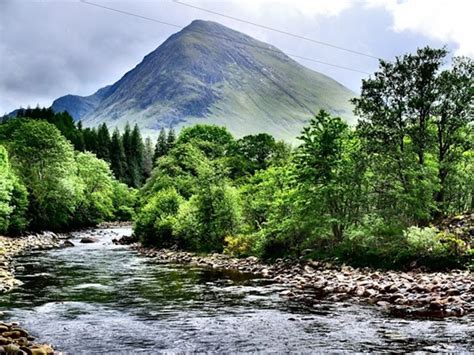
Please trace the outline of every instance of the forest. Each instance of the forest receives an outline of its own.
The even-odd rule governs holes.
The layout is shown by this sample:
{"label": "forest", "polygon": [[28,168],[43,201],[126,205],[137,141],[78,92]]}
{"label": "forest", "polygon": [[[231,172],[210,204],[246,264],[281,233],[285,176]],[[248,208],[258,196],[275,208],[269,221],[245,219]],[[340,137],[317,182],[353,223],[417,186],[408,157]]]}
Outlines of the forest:
{"label": "forest", "polygon": [[46,108],[19,110],[15,118],[4,119],[0,126],[0,233],[17,234],[28,229],[66,229],[92,225],[109,220],[133,220],[135,234],[144,245],[165,248],[174,247],[203,253],[222,252],[237,256],[255,255],[264,259],[287,257],[318,258],[365,266],[402,267],[413,262],[434,267],[459,267],[472,265],[474,251],[471,240],[436,228],[436,223],[445,217],[474,210],[474,193],[473,60],[463,57],[454,58],[450,68],[445,67],[446,50],[427,47],[398,58],[393,62],[381,61],[378,71],[362,82],[361,94],[352,100],[360,122],[353,128],[336,115],[323,111],[311,118],[299,137],[299,145],[293,146],[264,133],[235,138],[226,128],[213,125],[199,125],[183,128],[177,137],[173,130],[161,130],[156,142],[142,138],[139,128],[127,125],[122,132],[116,129],[111,134],[105,124],[95,128],[84,128],[66,113],[56,113]]}

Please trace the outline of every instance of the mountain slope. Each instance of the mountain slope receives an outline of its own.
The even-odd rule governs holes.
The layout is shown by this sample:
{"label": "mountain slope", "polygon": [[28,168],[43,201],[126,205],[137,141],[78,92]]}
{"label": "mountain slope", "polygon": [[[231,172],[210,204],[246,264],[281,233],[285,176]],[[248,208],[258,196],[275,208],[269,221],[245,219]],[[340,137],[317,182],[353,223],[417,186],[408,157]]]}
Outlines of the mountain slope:
{"label": "mountain slope", "polygon": [[58,99],[53,104],[53,109],[59,111],[66,110],[76,119],[81,119],[86,127],[104,122],[111,126],[123,127],[126,121],[139,124],[146,134],[152,134],[162,127],[180,127],[200,123],[212,123],[225,126],[238,136],[260,132],[268,132],[277,138],[292,139],[298,135],[303,125],[321,108],[352,121],[352,108],[348,101],[355,94],[333,79],[304,67],[276,48],[214,22],[196,20],[184,29],[168,38],[162,45],[145,57],[143,61],[114,84],[86,97],[68,95]]}

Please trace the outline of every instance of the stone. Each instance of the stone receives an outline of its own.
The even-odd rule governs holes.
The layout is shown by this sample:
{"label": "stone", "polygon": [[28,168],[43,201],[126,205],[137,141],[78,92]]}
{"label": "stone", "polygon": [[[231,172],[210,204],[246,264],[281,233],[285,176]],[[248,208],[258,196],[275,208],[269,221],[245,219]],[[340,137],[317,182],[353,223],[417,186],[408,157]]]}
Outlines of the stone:
{"label": "stone", "polygon": [[66,240],[62,242],[60,246],[61,248],[74,247],[75,245],[72,241],[68,240]]}
{"label": "stone", "polygon": [[80,243],[94,243],[98,242],[98,239],[93,237],[83,237],[80,241]]}

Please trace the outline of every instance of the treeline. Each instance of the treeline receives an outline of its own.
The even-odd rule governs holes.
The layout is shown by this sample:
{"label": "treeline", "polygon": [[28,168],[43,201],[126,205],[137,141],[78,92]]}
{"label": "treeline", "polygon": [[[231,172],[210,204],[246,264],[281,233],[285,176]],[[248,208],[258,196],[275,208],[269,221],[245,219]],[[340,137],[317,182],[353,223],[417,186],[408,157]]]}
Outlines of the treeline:
{"label": "treeline", "polygon": [[48,123],[46,119],[18,118],[6,120],[0,126],[0,233],[18,234],[27,229],[41,230],[46,229],[58,230],[95,224],[105,220],[131,220],[135,204],[135,191],[114,178],[108,163],[101,159],[91,152],[74,150],[73,145],[61,132],[58,126],[67,131],[74,133],[73,124],[65,114],[51,115],[55,122]]}
{"label": "treeline", "polygon": [[466,58],[455,58],[451,68],[443,70],[443,61],[447,54],[445,50],[425,48],[399,58],[393,63],[381,61],[379,71],[363,82],[361,96],[353,100],[360,119],[357,127],[351,128],[342,120],[323,111],[313,118],[300,137],[301,145],[295,150],[265,134],[248,136],[237,140],[223,127],[199,125],[182,130],[173,148],[160,156],[150,177],[139,193],[139,208],[134,229],[144,244],[165,247],[173,246],[203,252],[226,252],[237,255],[256,255],[266,258],[307,255],[312,257],[335,258],[360,265],[401,266],[415,261],[436,267],[457,266],[473,261],[472,237],[463,239],[445,232],[439,232],[429,224],[443,216],[472,211],[474,206],[473,60]]}
{"label": "treeline", "polygon": [[17,109],[16,118],[26,118],[46,121],[54,125],[73,145],[77,151],[94,153],[97,157],[109,163],[115,178],[131,187],[137,188],[143,185],[144,181],[150,176],[155,158],[167,152],[174,143],[175,134],[172,128],[167,133],[163,128],[155,145],[150,138],[143,139],[139,128],[136,124],[132,129],[127,122],[122,134],[117,128],[111,134],[105,122],[97,127],[91,127],[83,128],[80,121],[76,124],[71,116],[66,112],[55,113],[51,108],[38,108]]}

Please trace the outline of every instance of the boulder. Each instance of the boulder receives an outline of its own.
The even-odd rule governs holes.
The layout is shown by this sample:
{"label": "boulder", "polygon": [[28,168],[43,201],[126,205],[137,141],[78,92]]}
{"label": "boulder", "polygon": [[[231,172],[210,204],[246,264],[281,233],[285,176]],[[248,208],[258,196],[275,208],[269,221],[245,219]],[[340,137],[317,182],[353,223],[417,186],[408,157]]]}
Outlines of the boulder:
{"label": "boulder", "polygon": [[65,240],[60,246],[61,248],[74,247],[75,245],[74,243],[69,240]]}
{"label": "boulder", "polygon": [[97,239],[93,237],[84,237],[79,241],[82,243],[94,243],[98,242],[98,239]]}

